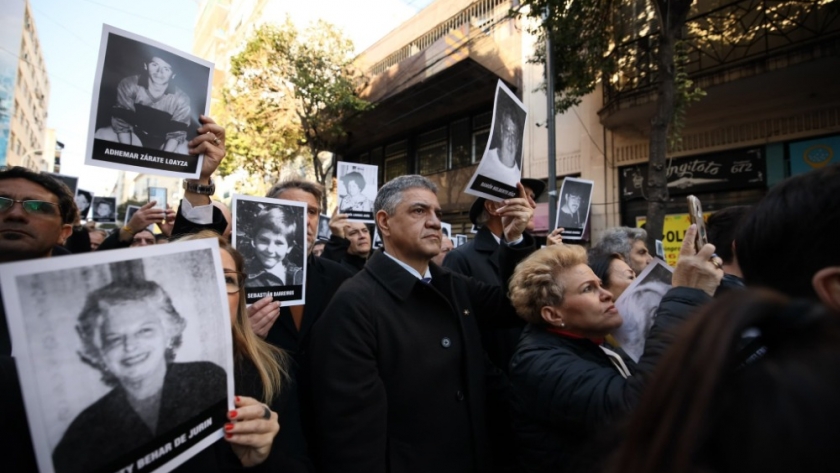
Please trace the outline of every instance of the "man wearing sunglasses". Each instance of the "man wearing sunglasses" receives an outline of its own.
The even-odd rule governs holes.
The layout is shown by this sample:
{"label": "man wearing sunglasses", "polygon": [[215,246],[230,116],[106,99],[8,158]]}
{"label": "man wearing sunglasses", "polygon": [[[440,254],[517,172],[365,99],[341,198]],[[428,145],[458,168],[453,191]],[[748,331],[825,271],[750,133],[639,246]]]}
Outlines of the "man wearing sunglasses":
{"label": "man wearing sunglasses", "polygon": [[[66,186],[49,176],[36,173],[22,167],[13,167],[0,171],[0,263],[42,258],[51,256],[55,247],[62,244],[72,231],[72,226],[78,212],[73,195]],[[37,471],[21,397],[14,360],[11,356],[11,344],[3,304],[0,300],[0,423],[8,427],[8,433],[0,433],[0,442],[7,451],[16,453],[5,458],[11,463],[3,462],[12,471]]]}

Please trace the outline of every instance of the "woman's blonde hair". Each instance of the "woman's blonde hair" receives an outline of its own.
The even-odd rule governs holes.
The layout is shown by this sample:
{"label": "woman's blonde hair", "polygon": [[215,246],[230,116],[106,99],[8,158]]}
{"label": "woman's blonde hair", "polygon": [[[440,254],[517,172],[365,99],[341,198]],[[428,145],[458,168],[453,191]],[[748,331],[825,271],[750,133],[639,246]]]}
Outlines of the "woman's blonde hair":
{"label": "woman's blonde hair", "polygon": [[[263,388],[263,402],[270,403],[280,392],[283,385],[289,378],[287,367],[289,363],[289,357],[285,351],[266,342],[257,336],[251,328],[247,314],[244,292],[241,292],[235,321],[232,325],[232,334],[235,359],[239,362],[244,358],[250,360],[255,366],[262,382]],[[239,273],[244,273],[244,260],[240,253],[224,238],[209,229],[179,238],[175,241],[186,241],[204,239],[218,239],[220,249],[231,255],[235,263],[236,269]]]}
{"label": "woman's blonde hair", "polygon": [[548,246],[537,251],[518,264],[509,282],[509,298],[518,315],[527,322],[540,325],[545,323],[541,315],[541,309],[546,306],[556,306],[562,304],[565,289],[557,280],[561,272],[577,265],[587,263],[586,252],[583,247],[575,245]]}

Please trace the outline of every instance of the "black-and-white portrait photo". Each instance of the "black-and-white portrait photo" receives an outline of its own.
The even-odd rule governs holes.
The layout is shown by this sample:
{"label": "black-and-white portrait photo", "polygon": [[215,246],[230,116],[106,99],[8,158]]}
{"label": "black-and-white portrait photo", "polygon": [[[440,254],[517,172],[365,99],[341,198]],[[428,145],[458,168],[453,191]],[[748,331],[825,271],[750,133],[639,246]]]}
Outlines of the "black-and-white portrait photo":
{"label": "black-and-white portrait photo", "polygon": [[560,191],[560,199],[557,207],[556,228],[564,228],[563,240],[579,240],[583,238],[590,210],[591,197],[594,186],[594,181],[573,178],[565,178]]}
{"label": "black-and-white portrait photo", "polygon": [[468,239],[467,235],[461,234],[456,234],[454,240],[453,238],[453,243],[454,247],[458,247],[463,245],[467,243]]}
{"label": "black-and-white portrait photo", "polygon": [[374,223],[373,207],[378,188],[378,166],[344,162],[337,162],[339,213],[347,214],[349,220],[360,221]]}
{"label": "black-and-white portrait photo", "polygon": [[23,263],[6,265],[2,277],[2,290],[32,437],[40,470],[61,473],[136,471],[155,471],[178,459],[183,461],[220,438],[233,395],[230,321],[217,241],[207,240],[174,244],[46,259],[37,266]]}
{"label": "black-and-white portrait photo", "polygon": [[441,230],[442,234],[448,238],[452,239],[452,235],[451,224],[447,223],[441,222]]}
{"label": "black-and-white portrait photo", "polygon": [[104,25],[91,113],[88,149],[85,164],[178,177],[197,178],[201,167],[199,156],[189,155],[187,143],[197,135],[199,114],[209,114],[209,99],[213,68],[212,63],[141,36]]}
{"label": "black-and-white portrait photo", "polygon": [[69,188],[71,193],[75,195],[78,185],[78,177],[61,174],[53,173],[44,173],[65,184]]}
{"label": "black-and-white portrait photo", "polygon": [[116,197],[106,197],[94,196],[92,204],[92,220],[97,223],[116,223],[116,209],[117,205],[116,201]]}
{"label": "black-and-white portrait photo", "polygon": [[164,209],[165,211],[167,204],[167,189],[163,187],[148,187],[148,202],[155,201],[156,203],[154,208]]}
{"label": "black-and-white portrait photo", "polygon": [[94,195],[95,194],[91,191],[80,189],[76,189],[75,200],[77,207],[79,211],[79,217],[83,220],[87,219],[88,214],[92,205]]}
{"label": "black-and-white portrait photo", "polygon": [[268,198],[234,195],[231,204],[233,213],[232,242],[235,248],[241,252],[245,260],[245,267],[248,277],[245,284],[246,302],[250,304],[270,294],[274,300],[283,302],[284,306],[304,304],[304,282],[306,278],[306,266],[307,244],[306,207],[304,203]]}
{"label": "black-and-white portrait photo", "polygon": [[330,217],[324,214],[319,214],[319,220],[318,231],[316,239],[326,241],[330,239],[331,233],[330,229],[329,224]]}
{"label": "black-and-white portrait photo", "polygon": [[623,320],[622,326],[613,335],[619,343],[621,347],[634,361],[638,361],[644,350],[645,340],[653,323],[657,309],[662,298],[671,287],[671,281],[673,270],[663,260],[655,259],[645,269],[616,300],[615,305]]}
{"label": "black-and-white portrait photo", "polygon": [[490,138],[480,162],[465,191],[467,193],[495,201],[499,201],[516,196],[517,187],[522,171],[522,156],[524,131],[527,120],[527,109],[501,80],[497,84]]}

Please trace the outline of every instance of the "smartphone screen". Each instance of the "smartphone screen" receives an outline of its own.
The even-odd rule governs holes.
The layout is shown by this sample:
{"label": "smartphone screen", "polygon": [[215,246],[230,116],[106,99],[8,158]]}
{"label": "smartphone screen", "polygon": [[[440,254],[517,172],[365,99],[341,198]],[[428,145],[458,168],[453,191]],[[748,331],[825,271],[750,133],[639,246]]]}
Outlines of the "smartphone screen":
{"label": "smartphone screen", "polygon": [[154,208],[164,209],[165,211],[167,204],[167,189],[163,187],[148,187],[148,195],[149,201],[156,201]]}
{"label": "smartphone screen", "polygon": [[695,241],[695,248],[698,252],[708,241],[705,224],[703,217],[702,207],[699,199],[693,195],[689,195],[687,198],[690,222],[697,225],[698,232]]}

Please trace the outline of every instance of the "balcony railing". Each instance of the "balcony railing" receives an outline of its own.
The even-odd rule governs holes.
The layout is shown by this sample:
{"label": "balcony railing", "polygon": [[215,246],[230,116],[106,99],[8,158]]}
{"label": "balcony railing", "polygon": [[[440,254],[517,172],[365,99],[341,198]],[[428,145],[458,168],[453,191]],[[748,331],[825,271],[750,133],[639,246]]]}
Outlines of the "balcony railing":
{"label": "balcony railing", "polygon": [[[719,1],[699,0],[687,21],[684,32],[688,52],[687,71],[692,77],[713,73],[758,59],[810,47],[830,39],[840,38],[840,8],[830,0],[747,0],[723,2]],[[654,32],[623,43],[613,51],[617,59],[617,71],[606,84],[604,98],[605,106],[630,97],[650,92],[658,81],[656,60],[659,31]]]}
{"label": "balcony railing", "polygon": [[440,39],[454,30],[461,28],[464,24],[468,24],[472,27],[480,29],[488,28],[507,17],[511,6],[511,0],[478,0],[448,19],[440,23],[432,29],[389,55],[376,63],[369,70],[369,75],[374,76],[380,74],[390,67],[423,51]]}

